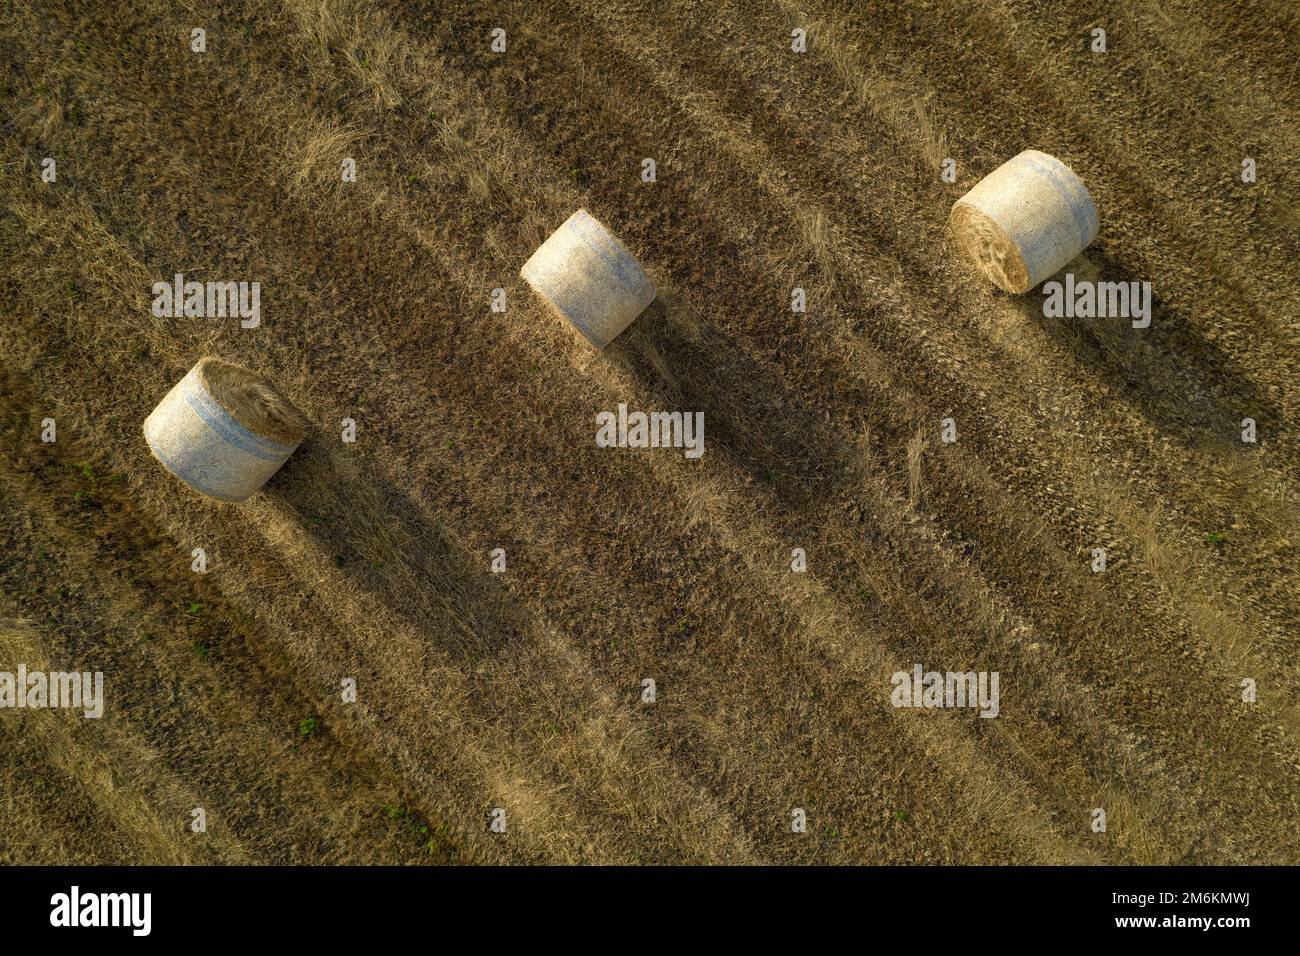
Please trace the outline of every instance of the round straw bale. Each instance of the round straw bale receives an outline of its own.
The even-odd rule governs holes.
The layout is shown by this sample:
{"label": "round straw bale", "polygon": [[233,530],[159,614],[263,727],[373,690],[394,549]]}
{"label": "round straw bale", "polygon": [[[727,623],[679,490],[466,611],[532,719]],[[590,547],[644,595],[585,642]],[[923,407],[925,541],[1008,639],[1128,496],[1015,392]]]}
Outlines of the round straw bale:
{"label": "round straw bale", "polygon": [[520,274],[554,311],[568,320],[598,349],[602,349],[628,326],[655,298],[655,288],[636,260],[618,240],[583,208],[572,215],[540,246],[522,267]]}
{"label": "round straw bale", "polygon": [[204,357],[172,388],[146,419],[142,430],[151,452],[167,469],[205,495],[224,501],[242,502],[258,490],[288,459],[305,436],[305,419],[269,382],[247,369],[214,357]]}
{"label": "round straw bale", "polygon": [[1025,150],[993,171],[953,204],[950,221],[958,245],[979,270],[1005,292],[1024,293],[1057,272],[1091,243],[1099,231],[1098,211],[1085,185],[1068,167],[1050,155],[1034,150]]}

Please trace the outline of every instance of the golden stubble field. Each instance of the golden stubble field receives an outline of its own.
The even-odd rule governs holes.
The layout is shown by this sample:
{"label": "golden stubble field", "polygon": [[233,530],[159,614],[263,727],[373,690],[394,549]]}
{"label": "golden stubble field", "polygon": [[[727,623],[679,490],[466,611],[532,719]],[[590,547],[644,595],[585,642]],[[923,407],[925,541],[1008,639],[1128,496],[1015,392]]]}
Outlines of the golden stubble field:
{"label": "golden stubble field", "polygon": [[[1137,0],[1123,4],[940,0],[902,4],[498,2],[452,5],[339,1],[5,3],[0,10],[0,663],[105,672],[105,717],[0,709],[0,862],[1300,863],[1298,284],[1300,280],[1300,18],[1292,4]],[[969,270],[945,230],[952,201],[1026,146],[1061,156],[1087,183],[1101,212],[1101,237],[1070,267],[1078,276],[1153,283],[1152,325],[1043,317],[1041,294],[1004,295]],[[139,427],[158,400],[205,353],[237,361],[273,379],[313,422],[312,436],[261,494],[242,506],[203,500],[151,460]],[[641,260],[660,291],[652,307],[606,351],[593,352],[545,309],[517,274],[536,246],[580,205],[609,225]],[[704,412],[706,454],[597,448],[595,414],[618,406]],[[891,707],[890,674],[914,668],[1000,673],[1000,714]],[[261,283],[261,323],[152,315],[150,286],[175,275]],[[213,561],[206,575],[190,571],[195,546]],[[807,289],[807,313],[790,311],[792,287]],[[341,159],[356,159],[356,183],[340,182]],[[1090,50],[1092,28],[1107,30],[1107,53]],[[791,549],[806,549],[808,571],[791,572]]]}

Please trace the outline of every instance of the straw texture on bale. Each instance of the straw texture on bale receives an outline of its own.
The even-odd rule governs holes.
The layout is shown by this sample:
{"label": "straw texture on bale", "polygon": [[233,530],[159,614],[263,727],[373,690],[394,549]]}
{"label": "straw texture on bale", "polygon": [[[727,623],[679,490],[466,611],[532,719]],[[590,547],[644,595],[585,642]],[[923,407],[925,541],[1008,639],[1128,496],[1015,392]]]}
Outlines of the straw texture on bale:
{"label": "straw texture on bale", "polygon": [[171,472],[204,494],[223,501],[240,502],[255,493],[287,461],[305,435],[305,419],[269,382],[249,370],[214,357],[202,358],[153,410],[144,423],[144,436],[152,454]]}
{"label": "straw texture on bale", "polygon": [[520,274],[554,311],[570,321],[596,349],[602,349],[628,326],[654,299],[656,290],[637,261],[619,241],[583,208],[576,212],[541,245],[522,267]]}
{"label": "straw texture on bale", "polygon": [[1100,227],[1097,209],[1085,185],[1068,167],[1050,155],[1034,150],[1025,150],[995,170],[954,203],[950,221],[958,246],[980,271],[1005,292],[1024,293],[1057,272],[1094,240]]}

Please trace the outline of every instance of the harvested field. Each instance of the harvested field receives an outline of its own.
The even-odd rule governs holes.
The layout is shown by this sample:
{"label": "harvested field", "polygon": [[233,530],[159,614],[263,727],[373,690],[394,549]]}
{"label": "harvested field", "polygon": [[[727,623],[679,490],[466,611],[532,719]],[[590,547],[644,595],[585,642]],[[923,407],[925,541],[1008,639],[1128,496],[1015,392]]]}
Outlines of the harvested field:
{"label": "harvested field", "polygon": [[[0,669],[103,671],[105,714],[0,708],[0,863],[1113,863],[1300,863],[1300,11],[1287,2],[944,0],[870,4],[483,0],[469,5],[347,0],[9,0],[0,24]],[[950,207],[985,175],[1028,147],[1059,157],[1086,183],[1100,213],[1100,235],[1067,269],[1082,281],[1151,282],[1151,320],[1045,317],[1042,292],[1001,293],[962,258],[947,227]],[[273,382],[312,424],[307,439],[263,489],[241,505],[203,498],[152,459],[141,423],[203,355],[234,361]],[[644,267],[658,294],[645,312],[600,352],[564,324],[518,273],[539,245],[580,207],[609,228]],[[704,413],[704,453],[598,446],[596,416],[619,408]],[[998,713],[893,706],[891,675],[916,667],[1000,675]],[[158,312],[153,286],[178,274],[195,281],[259,283],[258,321]]]}

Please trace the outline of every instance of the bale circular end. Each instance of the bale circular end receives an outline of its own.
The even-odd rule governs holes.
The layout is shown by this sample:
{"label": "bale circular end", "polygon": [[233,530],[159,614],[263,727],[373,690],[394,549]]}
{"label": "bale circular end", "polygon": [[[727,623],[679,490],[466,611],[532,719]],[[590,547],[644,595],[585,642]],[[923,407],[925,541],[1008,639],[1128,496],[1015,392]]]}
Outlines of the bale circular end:
{"label": "bale circular end", "polygon": [[579,209],[541,245],[522,267],[520,274],[554,311],[569,321],[596,349],[602,349],[628,326],[655,298],[655,288],[639,264],[618,239],[584,209]]}
{"label": "bale circular end", "polygon": [[950,218],[951,227],[959,247],[968,260],[982,273],[1003,291],[1021,294],[1031,288],[1028,270],[1020,250],[994,220],[973,206],[960,202],[953,206]]}
{"label": "bale circular end", "polygon": [[954,204],[949,221],[959,248],[986,277],[1004,291],[1022,294],[1060,270],[1093,241],[1099,230],[1099,214],[1085,185],[1067,166],[1048,154],[1026,149],[980,181]]}
{"label": "bale circular end", "polygon": [[269,382],[249,370],[214,357],[204,357],[169,392],[147,418],[142,429],[151,453],[171,472],[205,495],[224,501],[242,502],[252,495],[284,464],[304,438],[307,425],[302,415]]}

